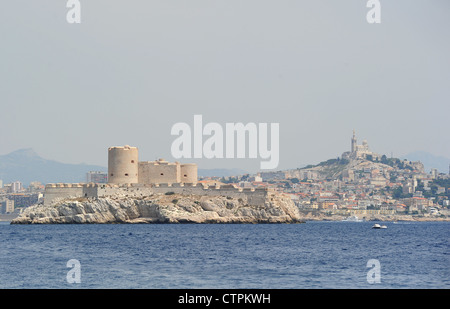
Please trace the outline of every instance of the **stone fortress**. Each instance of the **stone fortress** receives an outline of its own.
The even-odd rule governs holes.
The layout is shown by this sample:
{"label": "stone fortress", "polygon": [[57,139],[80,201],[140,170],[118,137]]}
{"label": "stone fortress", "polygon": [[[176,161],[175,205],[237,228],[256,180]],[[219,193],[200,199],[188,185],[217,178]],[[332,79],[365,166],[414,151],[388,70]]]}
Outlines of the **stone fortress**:
{"label": "stone fortress", "polygon": [[126,145],[122,147],[109,147],[108,152],[108,183],[66,183],[46,184],[44,198],[44,205],[49,205],[67,198],[99,198],[120,195],[132,198],[144,197],[159,193],[165,194],[172,193],[187,195],[192,194],[206,196],[227,196],[245,200],[249,205],[262,206],[269,191],[265,188],[240,188],[233,185],[221,185],[210,186],[198,183],[198,170],[197,165],[192,163],[182,164],[178,162],[169,162],[162,159],[155,161],[138,161],[138,148]]}
{"label": "stone fortress", "polygon": [[108,150],[108,183],[113,184],[117,184],[128,183],[132,184],[137,183],[141,184],[178,183],[197,183],[197,164],[180,164],[179,162],[171,163],[161,159],[157,161],[148,161],[138,162],[138,149],[127,145],[123,147],[110,147]]}

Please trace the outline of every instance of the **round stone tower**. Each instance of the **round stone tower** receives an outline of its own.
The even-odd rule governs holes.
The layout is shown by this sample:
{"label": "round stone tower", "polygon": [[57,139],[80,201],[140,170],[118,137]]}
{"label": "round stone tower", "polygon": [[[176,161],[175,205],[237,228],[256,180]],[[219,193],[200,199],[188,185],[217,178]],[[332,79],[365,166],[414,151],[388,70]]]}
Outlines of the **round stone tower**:
{"label": "round stone tower", "polygon": [[187,163],[185,164],[181,164],[180,167],[180,182],[183,183],[197,183],[198,179],[198,169],[197,164],[191,163]]}
{"label": "round stone tower", "polygon": [[131,147],[127,145],[123,147],[110,147],[108,150],[108,183],[120,184],[121,183],[138,183],[138,149],[135,147]]}

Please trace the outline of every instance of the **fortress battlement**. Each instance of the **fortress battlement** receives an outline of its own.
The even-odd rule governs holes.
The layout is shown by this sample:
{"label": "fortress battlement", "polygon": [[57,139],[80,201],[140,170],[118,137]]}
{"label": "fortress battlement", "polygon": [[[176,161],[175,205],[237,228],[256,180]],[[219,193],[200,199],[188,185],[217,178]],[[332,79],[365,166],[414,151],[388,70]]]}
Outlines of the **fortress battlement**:
{"label": "fortress battlement", "polygon": [[147,164],[152,165],[177,165],[181,163],[177,162],[169,162],[161,158],[162,159],[160,159],[156,161],[141,161],[139,162]]}
{"label": "fortress battlement", "polygon": [[263,205],[266,197],[272,190],[265,188],[242,188],[231,185],[215,185],[209,186],[205,184],[190,184],[178,183],[172,184],[168,183],[154,184],[102,184],[90,183],[82,184],[58,183],[56,184],[47,184],[45,188],[45,193],[44,204],[49,205],[54,201],[66,198],[78,198],[82,197],[93,198],[99,198],[117,196],[122,196],[140,198],[150,196],[154,194],[165,194],[170,193],[186,195],[215,196],[224,196],[236,198],[240,198],[247,201],[249,205]]}
{"label": "fortress battlement", "polygon": [[79,188],[84,186],[86,184],[80,183],[50,183],[46,185],[46,188]]}

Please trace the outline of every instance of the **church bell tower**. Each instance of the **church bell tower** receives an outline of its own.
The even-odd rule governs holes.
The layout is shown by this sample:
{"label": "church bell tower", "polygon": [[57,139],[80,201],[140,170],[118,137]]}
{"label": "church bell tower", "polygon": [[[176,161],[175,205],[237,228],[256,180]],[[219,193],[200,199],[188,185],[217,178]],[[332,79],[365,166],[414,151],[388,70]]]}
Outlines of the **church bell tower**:
{"label": "church bell tower", "polygon": [[356,151],[357,140],[356,138],[355,131],[353,128],[353,136],[351,140],[351,153],[355,153]]}

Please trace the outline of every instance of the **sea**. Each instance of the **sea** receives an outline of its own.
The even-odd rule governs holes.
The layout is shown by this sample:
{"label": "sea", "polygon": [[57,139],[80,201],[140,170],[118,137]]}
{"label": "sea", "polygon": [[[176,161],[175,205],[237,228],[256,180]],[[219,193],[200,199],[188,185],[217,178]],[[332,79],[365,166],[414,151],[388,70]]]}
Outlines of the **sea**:
{"label": "sea", "polygon": [[0,289],[7,289],[350,289],[448,289],[450,285],[450,222],[377,222],[387,229],[371,229],[376,222],[344,222],[308,221],[302,224],[114,224],[58,225],[11,225],[7,222],[0,222]]}

